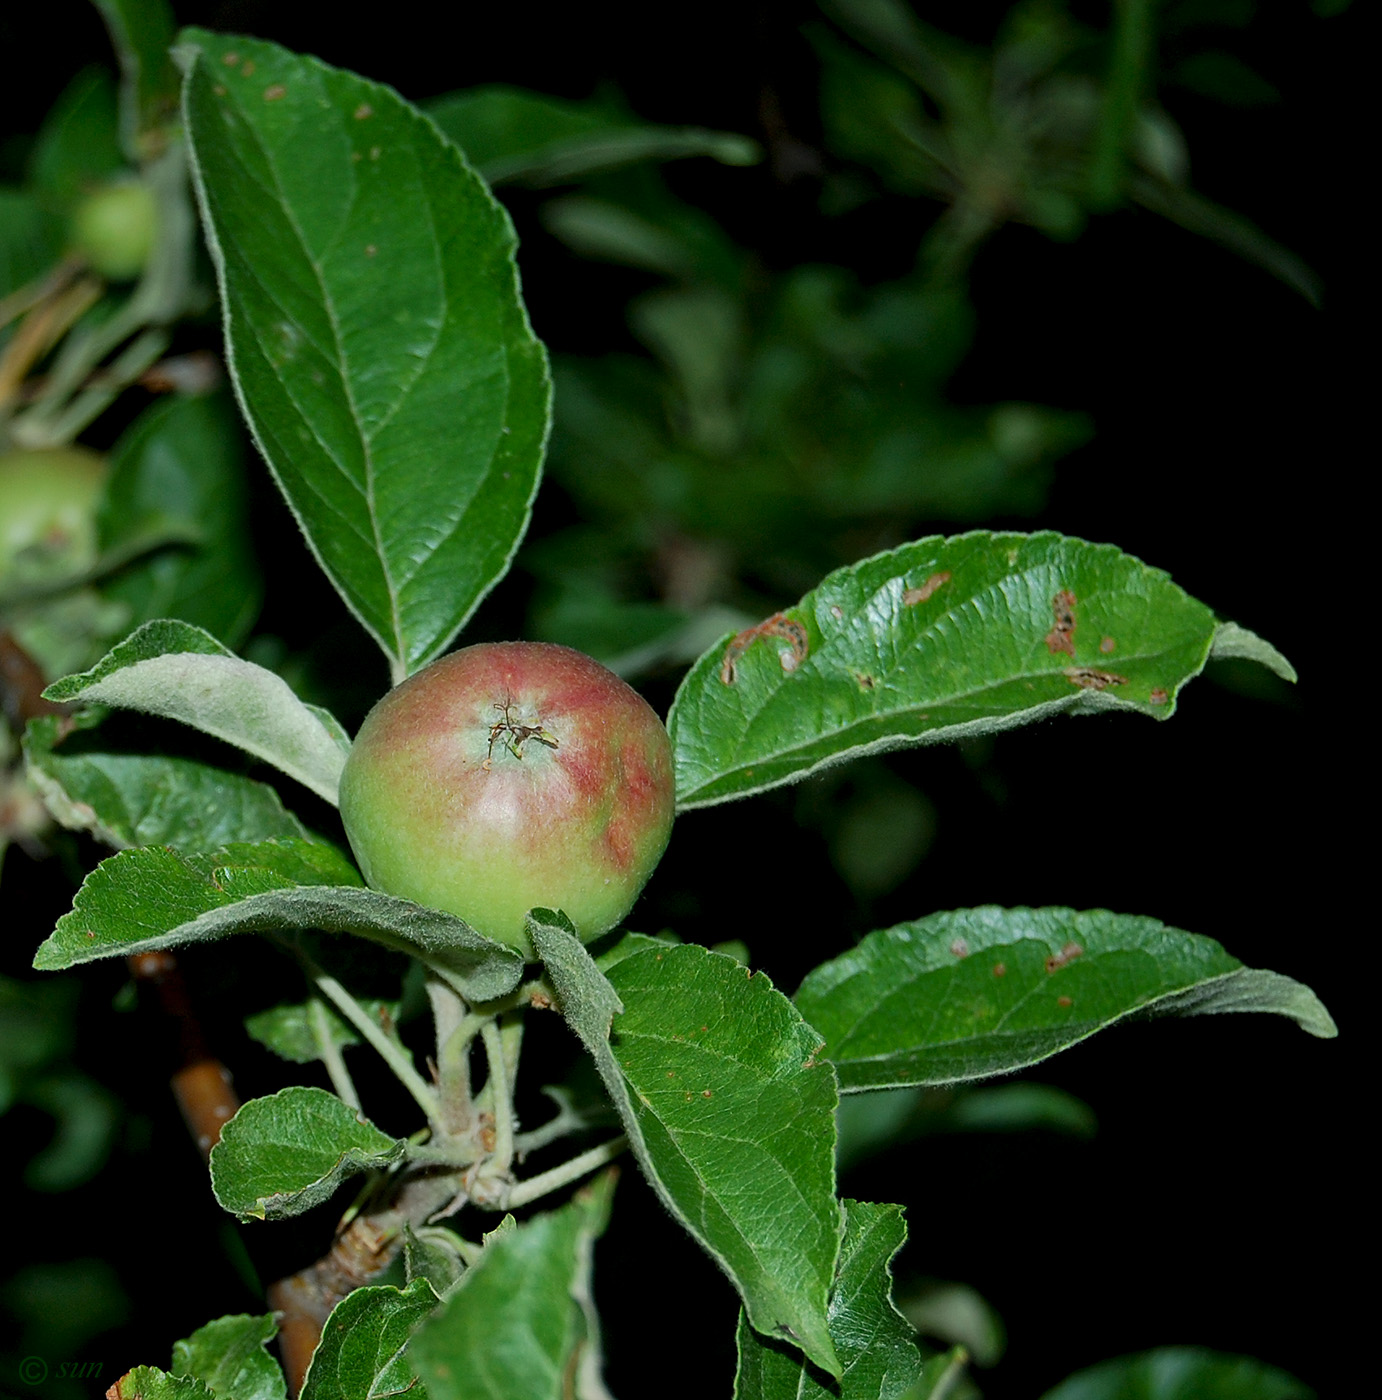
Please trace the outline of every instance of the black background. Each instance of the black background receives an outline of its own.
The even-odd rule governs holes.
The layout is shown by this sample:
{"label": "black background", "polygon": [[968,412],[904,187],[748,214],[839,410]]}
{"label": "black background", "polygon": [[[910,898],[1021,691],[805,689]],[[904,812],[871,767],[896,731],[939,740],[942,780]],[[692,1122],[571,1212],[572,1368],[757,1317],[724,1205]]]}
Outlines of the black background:
{"label": "black background", "polygon": [[[1191,593],[1281,646],[1302,674],[1299,688],[1251,698],[1211,679],[1189,688],[1171,725],[1111,717],[1049,724],[1001,737],[983,759],[932,749],[893,762],[943,813],[937,842],[913,879],[863,916],[831,881],[820,849],[795,826],[791,793],[686,817],[646,898],[646,926],[665,916],[688,938],[748,937],[755,957],[783,989],[867,928],[937,909],[988,902],[1117,907],[1216,937],[1248,964],[1273,968],[1313,985],[1340,1021],[1341,1040],[1321,1043],[1272,1018],[1213,1018],[1120,1028],[1042,1067],[1037,1077],[1077,1092],[1097,1110],[1101,1131],[1089,1144],[1048,1136],[953,1138],[892,1151],[844,1179],[847,1195],[906,1202],[912,1235],[897,1273],[966,1280],[996,1304],[1010,1331],[1008,1359],[979,1382],[994,1400],[1035,1395],[1072,1370],[1112,1354],[1172,1342],[1261,1355],[1332,1395],[1356,1393],[1344,1377],[1361,1335],[1341,1263],[1355,1254],[1372,1198],[1359,1175],[1364,997],[1377,921],[1359,880],[1372,786],[1360,734],[1369,692],[1362,565],[1373,553],[1358,482],[1375,457],[1358,401],[1363,52],[1358,13],[1320,21],[1304,3],[1276,3],[1230,40],[1284,95],[1278,106],[1234,111],[1181,92],[1162,96],[1189,136],[1197,188],[1254,219],[1323,274],[1327,297],[1320,311],[1254,268],[1145,214],[1108,215],[1072,245],[1007,228],[982,252],[972,273],[979,342],[952,390],[960,400],[1023,399],[1091,412],[1098,435],[1059,467],[1048,507],[1034,524],[1113,543],[1170,571]],[[484,81],[506,81],[577,98],[611,79],[645,118],[759,134],[763,88],[772,87],[794,137],[818,141],[807,5],[346,7],[250,0],[176,7],[180,21],[257,34],[387,82],[414,99]],[[93,1345],[115,1370],[167,1362],[170,1343],[212,1316],[261,1306],[225,1261],[225,1225],[167,1100],[161,1033],[125,1016],[118,1046],[105,1041],[118,971],[88,970],[88,1064],[126,1099],[147,1135],[93,1185],[43,1202],[44,1259],[99,1253],[114,1259],[135,1300],[131,1325]],[[730,1287],[628,1171],[597,1259],[613,1392],[627,1399],[730,1393],[736,1304]],[[773,267],[832,257],[880,278],[901,275],[909,253],[892,204],[832,227],[814,217],[814,190],[699,162],[669,171],[678,193],[710,209]],[[67,2],[0,16],[5,131],[31,131],[72,72],[108,52],[94,10]],[[576,263],[526,225],[532,207],[516,198],[526,295],[537,331],[557,350],[622,346],[623,274]],[[335,609],[267,492],[265,560],[276,595],[264,623],[294,641],[316,624],[302,604]],[[71,898],[60,871],[11,860],[6,872],[5,971],[19,973],[44,928],[12,915],[27,900],[40,924]],[[330,1222],[243,1231],[262,1273],[305,1263]],[[1003,5],[924,5],[939,26],[985,42]],[[275,1068],[250,1058],[233,1065],[243,1094],[273,1090]],[[502,591],[480,625],[501,631],[518,603]],[[236,976],[249,983],[269,972],[269,955],[247,952]],[[560,1031],[537,1033],[564,1054]],[[1103,25],[1103,6],[1076,9]]]}

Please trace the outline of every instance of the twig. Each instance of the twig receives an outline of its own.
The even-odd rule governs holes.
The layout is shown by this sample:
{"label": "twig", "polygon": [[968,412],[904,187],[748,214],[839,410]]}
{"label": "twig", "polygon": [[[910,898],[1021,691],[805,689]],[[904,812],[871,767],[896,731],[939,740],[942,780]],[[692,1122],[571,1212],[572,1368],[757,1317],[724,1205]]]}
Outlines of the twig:
{"label": "twig", "polygon": [[317,996],[308,1000],[308,1020],[320,1055],[337,1095],[352,1108],[359,1110],[360,1101],[339,1046],[332,1035],[329,1021],[324,1003]]}
{"label": "twig", "polygon": [[488,1061],[490,1076],[486,1086],[495,1123],[495,1149],[491,1159],[499,1173],[507,1173],[513,1160],[514,1150],[514,1131],[511,1075],[507,1062],[506,1048],[498,1026],[494,1020],[487,1020],[480,1030]]}
{"label": "twig", "polygon": [[341,983],[326,973],[299,950],[307,974],[315,986],[378,1052],[424,1112],[431,1124],[439,1121],[439,1107],[436,1094],[418,1073],[407,1051],[390,1038]]}
{"label": "twig", "polygon": [[153,984],[165,1013],[175,1022],[178,1032],[181,1067],[172,1078],[171,1087],[187,1127],[203,1156],[208,1158],[225,1124],[241,1106],[225,1066],[211,1053],[199,1020],[193,1010],[190,994],[175,958],[166,951],[133,956],[127,962],[134,979]]}
{"label": "twig", "polygon": [[527,1204],[578,1179],[622,1154],[629,1146],[627,1136],[621,1136],[590,1149],[560,1165],[516,1185],[507,1193],[504,1208],[513,1208]]}

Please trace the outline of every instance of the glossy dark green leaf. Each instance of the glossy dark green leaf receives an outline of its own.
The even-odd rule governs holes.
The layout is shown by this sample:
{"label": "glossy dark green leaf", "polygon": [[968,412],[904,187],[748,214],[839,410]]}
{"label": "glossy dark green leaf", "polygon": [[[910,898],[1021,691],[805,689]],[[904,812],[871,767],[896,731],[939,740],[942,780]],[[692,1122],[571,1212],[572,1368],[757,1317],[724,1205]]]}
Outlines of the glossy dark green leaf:
{"label": "glossy dark green leaf", "polygon": [[511,223],[480,180],[430,121],[387,88],[260,41],[190,29],[178,50],[187,75],[184,107],[202,213],[220,282],[232,376],[251,430],[323,568],[402,678],[441,652],[507,566],[526,527],[547,434],[549,389],[544,352],[530,330],[518,290]]}
{"label": "glossy dark green leaf", "polygon": [[273,1314],[259,1316],[239,1315],[222,1317],[201,1327],[189,1337],[174,1343],[172,1370],[175,1375],[199,1379],[219,1400],[285,1400],[286,1382],[281,1366],[266,1349],[276,1336],[278,1327]]}
{"label": "glossy dark green leaf", "polygon": [[122,141],[131,163],[140,163],[159,152],[161,129],[174,118],[177,109],[178,87],[177,74],[169,54],[174,32],[174,17],[168,0],[94,0],[105,22],[121,66],[120,123]]}
{"label": "glossy dark green leaf", "polygon": [[311,1359],[300,1400],[383,1400],[387,1397],[407,1395],[413,1400],[428,1400],[428,1392],[414,1369],[408,1342],[412,1331],[437,1305],[436,1295],[426,1280],[418,1279],[402,1290],[385,1284],[359,1288],[338,1303],[323,1328],[321,1341]]}
{"label": "glossy dark green leaf", "polygon": [[795,998],[797,1007],[826,1040],[824,1055],[835,1065],[843,1092],[906,1085],[944,1084],[1006,1073],[1038,1062],[1131,1015],[1191,1015],[1254,1010],[1288,1016],[1313,1036],[1332,1037],[1337,1029],[1311,989],[1280,974],[1245,967],[1214,941],[1144,917],[1058,908],[1006,909],[991,906],[943,913],[869,934],[854,949],[808,974]]}
{"label": "glossy dark green leaf", "polygon": [[1314,1400],[1315,1391],[1287,1373],[1254,1358],[1229,1355],[1195,1347],[1166,1347],[1137,1355],[1113,1359],[1081,1372],[1045,1393],[1042,1400]]}
{"label": "glossy dark green leaf", "polygon": [[190,1376],[174,1376],[150,1366],[139,1366],[126,1373],[106,1391],[107,1400],[217,1400],[202,1381]]}
{"label": "glossy dark green leaf", "polygon": [[[1049,533],[1030,535],[979,532],[920,540],[834,572],[798,604],[713,648],[702,657],[680,687],[668,721],[675,752],[679,806],[687,809],[745,796],[800,778],[853,756],[989,733],[1059,714],[1122,710],[1164,719],[1174,713],[1180,688],[1202,670],[1221,627],[1209,609],[1186,594],[1168,576],[1115,549]],[[1289,664],[1258,638],[1284,675]]]}
{"label": "glossy dark green leaf", "polygon": [[511,991],[521,978],[522,957],[510,947],[491,942],[454,916],[363,888],[357,871],[335,847],[322,842],[284,840],[234,844],[212,852],[178,852],[163,846],[124,851],[102,862],[85,880],[70,910],[39,949],[33,965],[41,970],[56,970],[110,956],[125,956],[247,932],[316,931],[353,934],[424,960],[470,1000],[488,1000]]}
{"label": "glossy dark green leaf", "polygon": [[263,587],[249,541],[245,476],[239,424],[225,395],[201,397],[173,396],[154,404],[121,436],[110,456],[110,473],[100,525],[100,541],[103,553],[118,553],[125,542],[170,527],[188,542],[141,555],[101,583],[104,595],[129,606],[131,626],[159,618],[176,618],[203,628],[232,648],[244,640],[257,615]]}
{"label": "glossy dark green leaf", "polygon": [[274,765],[334,804],[340,772],[351,741],[329,712],[299,701],[285,681],[271,671],[239,658],[205,630],[176,620],[160,619],[144,624],[85,673],[62,678],[44,691],[48,699],[125,708],[174,719],[232,744]]}
{"label": "glossy dark green leaf", "polygon": [[573,934],[538,910],[530,918],[530,935],[559,995],[562,1013],[595,1060],[645,1174],[668,1208],[735,1282],[755,1330],[789,1341],[834,1376],[840,1371],[825,1312],[839,1247],[840,1209],[834,1194],[833,1145],[834,1079],[818,1057],[819,1038],[764,975],[696,945],[674,946],[638,937],[624,940],[619,958],[603,974]]}
{"label": "glossy dark green leaf", "polygon": [[596,100],[577,102],[497,84],[468,89],[427,103],[426,110],[442,131],[464,151],[471,164],[491,184],[516,183],[539,187],[574,181],[585,176],[644,161],[664,162],[692,156],[707,156],[731,165],[749,165],[761,158],[758,145],[745,137],[691,127],[677,128],[645,124]]}
{"label": "glossy dark green leaf", "polygon": [[335,1095],[317,1087],[293,1086],[273,1095],[248,1101],[227,1121],[209,1159],[213,1191],[222,1207],[244,1219],[280,1218],[298,1214],[330,1198],[343,1180],[362,1171],[382,1169],[401,1158],[407,1144],[380,1131]]}
{"label": "glossy dark green leaf", "polygon": [[830,1330],[843,1371],[837,1383],[806,1362],[796,1349],[766,1339],[751,1328],[742,1310],[737,1333],[738,1364],[733,1400],[901,1400],[922,1375],[923,1365],[912,1328],[894,1305],[891,1294],[891,1261],[906,1239],[902,1207],[845,1200],[845,1231],[828,1309]]}
{"label": "glossy dark green leaf", "polygon": [[522,1225],[490,1235],[478,1260],[465,1271],[443,1308],[419,1326],[410,1349],[411,1359],[432,1400],[595,1400],[607,1394],[599,1384],[600,1357],[599,1334],[591,1293],[593,1247],[608,1221],[613,1174],[606,1174],[577,1192],[570,1203],[558,1210],[536,1215]]}
{"label": "glossy dark green leaf", "polygon": [[130,753],[104,747],[99,733],[81,732],[92,712],[69,719],[45,715],[30,722],[23,741],[27,770],[53,816],[68,829],[90,831],[98,840],[117,848],[165,844],[188,850],[205,850],[232,843],[281,838],[306,838],[310,835],[294,815],[285,809],[275,789],[242,774],[184,757]]}

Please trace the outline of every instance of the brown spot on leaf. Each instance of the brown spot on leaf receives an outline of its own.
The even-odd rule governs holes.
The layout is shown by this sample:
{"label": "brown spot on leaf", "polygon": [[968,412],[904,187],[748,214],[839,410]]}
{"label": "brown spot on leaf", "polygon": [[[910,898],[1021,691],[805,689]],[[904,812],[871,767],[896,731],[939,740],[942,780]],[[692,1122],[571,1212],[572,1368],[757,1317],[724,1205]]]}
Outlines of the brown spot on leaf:
{"label": "brown spot on leaf", "polygon": [[1167,690],[1159,687],[1151,690],[1149,697],[1149,703],[1157,706],[1166,704],[1169,698]]}
{"label": "brown spot on leaf", "polygon": [[703,1091],[702,1092],[702,1097],[708,1099],[712,1097],[712,1091],[708,1089]]}
{"label": "brown spot on leaf", "polygon": [[739,632],[729,643],[720,670],[720,678],[723,684],[733,684],[737,678],[737,662],[752,643],[761,637],[778,637],[788,641],[791,647],[790,653],[781,653],[781,663],[784,670],[790,672],[796,670],[807,657],[809,649],[809,636],[804,625],[778,612],[763,622]]}
{"label": "brown spot on leaf", "polygon": [[856,673],[856,680],[862,690],[872,690],[876,683],[874,677],[865,673]]}
{"label": "brown spot on leaf", "polygon": [[264,101],[271,102],[279,100],[286,96],[287,88],[281,84],[273,84],[264,90]]}
{"label": "brown spot on leaf", "polygon": [[1081,945],[1073,941],[1069,941],[1062,948],[1059,953],[1048,957],[1045,964],[1047,974],[1053,973],[1083,955],[1085,951]]}
{"label": "brown spot on leaf", "polygon": [[1070,590],[1060,590],[1053,599],[1054,626],[1044,639],[1050,654],[1067,654],[1073,658],[1075,654],[1074,636],[1076,623],[1073,609],[1078,599]]}
{"label": "brown spot on leaf", "polygon": [[223,63],[227,66],[236,66],[241,61],[238,52],[230,51],[223,56]]}
{"label": "brown spot on leaf", "polygon": [[1006,975],[1007,969],[1005,963],[999,962],[994,965],[992,974],[996,977],[1002,977]]}
{"label": "brown spot on leaf", "polygon": [[831,605],[830,611],[833,617],[837,620],[843,620],[843,610],[837,605]]}
{"label": "brown spot on leaf", "polygon": [[1080,688],[1102,691],[1112,686],[1119,686],[1127,684],[1127,678],[1118,674],[1092,667],[1069,667],[1064,672],[1066,678],[1073,684]]}
{"label": "brown spot on leaf", "polygon": [[903,605],[908,607],[915,606],[928,600],[937,590],[950,581],[951,574],[948,570],[932,574],[921,586],[907,589],[902,596]]}
{"label": "brown spot on leaf", "polygon": [[952,955],[958,958],[963,958],[968,956],[969,950],[966,940],[962,938],[957,938],[950,944],[950,951]]}
{"label": "brown spot on leaf", "polygon": [[1101,640],[1099,647],[1100,652],[1106,654],[1112,653],[1115,649],[1116,643],[1114,638],[1107,636]]}
{"label": "brown spot on leaf", "polygon": [[381,147],[376,145],[371,147],[369,151],[369,158],[373,161],[377,161],[381,154]]}
{"label": "brown spot on leaf", "polygon": [[249,77],[253,75],[256,66],[253,60],[246,60],[242,67],[242,76]]}
{"label": "brown spot on leaf", "polygon": [[223,97],[227,95],[227,90],[225,86],[221,84],[213,84],[213,93],[218,97]]}
{"label": "brown spot on leaf", "polygon": [[378,250],[376,245],[370,244],[365,247],[364,252],[367,257],[372,257],[376,256]]}
{"label": "brown spot on leaf", "polygon": [[355,110],[353,115],[356,120],[364,120],[373,115],[373,108],[367,103],[361,103]]}
{"label": "brown spot on leaf", "polygon": [[1063,1008],[1070,1008],[1073,1004],[1072,1000],[1069,996],[1063,995],[1057,998],[1057,1004]]}

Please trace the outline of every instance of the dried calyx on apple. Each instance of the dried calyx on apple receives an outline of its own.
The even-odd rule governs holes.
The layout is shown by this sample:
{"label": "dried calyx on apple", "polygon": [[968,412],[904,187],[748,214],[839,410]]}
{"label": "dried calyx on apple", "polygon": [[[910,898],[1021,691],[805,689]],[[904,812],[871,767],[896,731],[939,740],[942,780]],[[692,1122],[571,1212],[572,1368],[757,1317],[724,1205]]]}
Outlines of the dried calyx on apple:
{"label": "dried calyx on apple", "polygon": [[532,955],[524,918],[534,906],[563,910],[586,942],[614,928],[626,916],[666,847],[674,814],[673,762],[667,730],[651,707],[619,677],[579,651],[543,642],[477,644],[443,657],[390,691],[367,716],[348,757],[340,785],[340,809],[350,843],[370,887],[460,916],[480,933]]}

